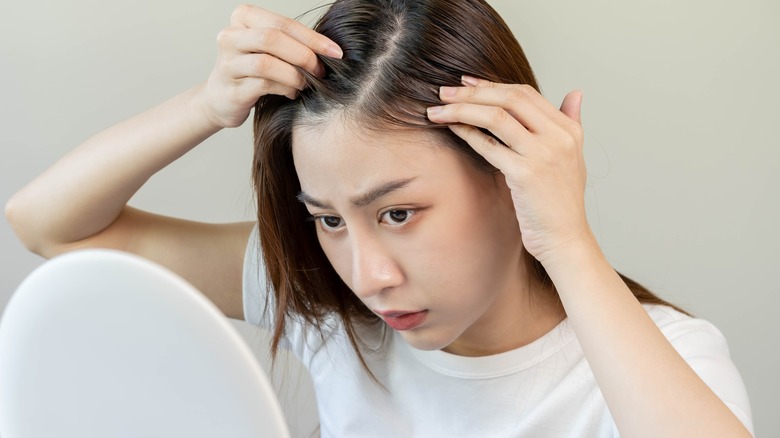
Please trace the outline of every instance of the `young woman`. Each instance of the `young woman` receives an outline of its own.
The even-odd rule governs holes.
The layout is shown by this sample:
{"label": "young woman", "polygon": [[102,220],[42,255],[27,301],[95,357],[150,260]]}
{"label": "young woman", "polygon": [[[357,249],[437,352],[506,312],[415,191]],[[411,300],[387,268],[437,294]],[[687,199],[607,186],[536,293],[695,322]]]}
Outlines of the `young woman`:
{"label": "young woman", "polygon": [[[585,167],[582,154],[581,92],[571,92],[558,110],[539,94],[534,75],[517,41],[495,11],[481,0],[342,0],[330,6],[313,31],[292,20],[252,6],[240,6],[219,38],[219,60],[206,83],[93,137],[19,192],[6,206],[9,219],[29,249],[48,257],[80,247],[109,247],[134,252],[166,265],[200,288],[226,315],[273,329],[275,345],[292,349],[313,374],[324,436],[750,436],[750,403],[721,333],[709,323],[688,316],[614,270],[603,256],[587,222],[584,207]],[[126,206],[128,199],[150,176],[220,129],[241,125],[255,107],[254,179],[258,198],[258,223],[201,224],[153,215]]]}

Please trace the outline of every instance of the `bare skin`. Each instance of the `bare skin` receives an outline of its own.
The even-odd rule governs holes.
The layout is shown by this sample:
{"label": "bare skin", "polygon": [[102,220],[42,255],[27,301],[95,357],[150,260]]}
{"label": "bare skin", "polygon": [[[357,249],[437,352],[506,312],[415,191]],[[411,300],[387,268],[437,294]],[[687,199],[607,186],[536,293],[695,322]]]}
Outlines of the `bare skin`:
{"label": "bare skin", "polygon": [[[580,112],[582,94],[577,91],[567,94],[559,111],[531,87],[524,85],[500,84],[464,77],[463,87],[441,87],[440,96],[445,105],[428,109],[430,120],[452,124],[451,129],[504,174],[514,202],[524,247],[543,264],[556,287],[564,307],[611,412],[622,435],[636,437],[751,436],[743,425],[676,352],[605,258],[587,222],[584,205],[585,170]],[[500,139],[501,144],[475,127],[486,128]]]}
{"label": "bare skin", "polygon": [[[465,78],[463,87],[441,89],[442,108],[428,110],[430,120],[447,124],[499,170],[505,178],[506,196],[513,204],[522,245],[545,266],[557,288],[566,311],[622,436],[637,437],[750,436],[741,423],[679,356],[607,262],[586,221],[584,206],[585,165],[582,155],[581,93],[569,93],[559,110],[527,86],[492,83]],[[89,139],[17,193],[6,205],[6,215],[25,246],[46,258],[78,248],[96,247],[121,249],[152,259],[180,274],[204,292],[229,317],[242,318],[241,287],[242,260],[252,223],[204,224],[155,215],[126,206],[130,197],[154,174],[222,128],[242,125],[259,96],[274,94],[295,98],[305,82],[293,65],[321,75],[315,53],[340,58],[341,50],[331,41],[295,21],[252,6],[240,6],[233,14],[230,25],[218,35],[219,52],[214,70],[206,82]],[[382,269],[362,269],[353,277],[353,263],[341,267],[333,265],[351,279],[354,289],[373,303],[378,302],[369,284],[401,280]],[[457,327],[428,346],[450,345],[453,352],[468,355],[488,330],[474,324],[479,330]],[[388,249],[364,238],[354,251]],[[315,193],[311,194],[341,203],[340,193]],[[483,134],[476,127],[490,130],[502,144]],[[331,255],[345,249],[324,244]],[[354,224],[358,215],[340,213]],[[556,321],[548,314],[543,327]],[[495,347],[499,350],[515,348],[509,344]],[[365,238],[366,228],[356,231]]]}
{"label": "bare skin", "polygon": [[78,248],[114,248],[134,253],[158,262],[181,275],[202,291],[229,317],[242,319],[241,284],[242,260],[252,223],[222,224],[206,224],[155,215],[126,206],[128,200],[154,174],[223,128],[240,126],[245,121],[258,98],[266,94],[277,94],[295,98],[305,81],[293,66],[299,66],[315,74],[323,71],[314,54],[341,57],[341,50],[335,43],[295,21],[256,7],[245,5],[234,10],[230,25],[220,32],[217,38],[219,49],[215,67],[206,82],[130,119],[97,134],[75,149],[14,195],[6,205],[6,216],[19,237],[28,249],[47,258]]}

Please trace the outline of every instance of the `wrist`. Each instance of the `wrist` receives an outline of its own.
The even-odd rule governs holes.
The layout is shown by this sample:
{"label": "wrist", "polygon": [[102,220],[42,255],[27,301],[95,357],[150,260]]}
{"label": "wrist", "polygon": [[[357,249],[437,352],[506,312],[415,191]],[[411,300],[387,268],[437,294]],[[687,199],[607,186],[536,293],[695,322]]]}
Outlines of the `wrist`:
{"label": "wrist", "polygon": [[606,263],[606,259],[595,237],[590,230],[586,230],[582,234],[575,238],[570,239],[564,244],[560,245],[553,251],[548,252],[545,256],[538,259],[554,282],[557,277],[562,276],[593,265],[595,263]]}
{"label": "wrist", "polygon": [[206,84],[202,83],[192,89],[189,109],[190,119],[194,130],[198,131],[202,131],[207,135],[211,135],[219,131],[225,127],[214,116],[214,111],[209,108],[206,97]]}

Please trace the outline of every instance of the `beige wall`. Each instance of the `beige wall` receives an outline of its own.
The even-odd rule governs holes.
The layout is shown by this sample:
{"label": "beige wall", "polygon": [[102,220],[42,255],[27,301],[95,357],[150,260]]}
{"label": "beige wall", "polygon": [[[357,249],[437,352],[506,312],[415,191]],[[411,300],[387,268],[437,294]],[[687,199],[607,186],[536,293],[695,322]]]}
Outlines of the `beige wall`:
{"label": "beige wall", "polygon": [[[513,28],[536,71],[546,97],[558,104],[568,89],[584,88],[584,118],[590,179],[588,193],[591,222],[609,258],[618,269],[720,327],[729,340],[733,355],[749,387],[758,436],[780,436],[780,423],[774,399],[780,387],[777,377],[780,289],[777,283],[780,212],[780,146],[777,135],[780,116],[780,6],[773,0],[722,1],[590,1],[492,1]],[[68,150],[98,130],[146,108],[206,78],[214,57],[216,32],[226,24],[234,3],[144,0],[129,2],[88,0],[31,2],[2,0],[0,10],[0,203]],[[132,201],[138,207],[199,220],[228,221],[252,217],[249,183],[250,130],[245,127],[220,133],[152,179]],[[14,288],[42,260],[26,252],[14,238],[7,223],[0,218],[0,309],[4,307]],[[312,0],[265,1],[266,7],[294,16],[316,4]]]}

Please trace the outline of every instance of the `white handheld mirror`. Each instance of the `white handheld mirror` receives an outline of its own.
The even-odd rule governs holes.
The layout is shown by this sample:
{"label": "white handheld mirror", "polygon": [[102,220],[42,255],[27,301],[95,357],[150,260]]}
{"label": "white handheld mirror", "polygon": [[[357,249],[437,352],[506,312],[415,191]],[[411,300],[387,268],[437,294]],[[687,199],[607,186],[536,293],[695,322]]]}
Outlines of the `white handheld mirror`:
{"label": "white handheld mirror", "polygon": [[11,299],[0,322],[0,434],[3,438],[94,437],[289,437],[289,432],[274,390],[247,345],[218,309],[189,283],[162,267],[137,256],[110,250],[82,250],[56,257],[35,270],[19,287]]}

